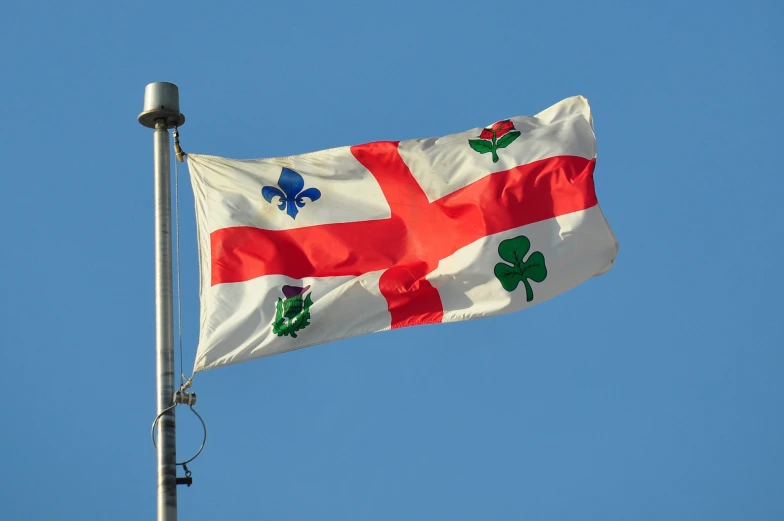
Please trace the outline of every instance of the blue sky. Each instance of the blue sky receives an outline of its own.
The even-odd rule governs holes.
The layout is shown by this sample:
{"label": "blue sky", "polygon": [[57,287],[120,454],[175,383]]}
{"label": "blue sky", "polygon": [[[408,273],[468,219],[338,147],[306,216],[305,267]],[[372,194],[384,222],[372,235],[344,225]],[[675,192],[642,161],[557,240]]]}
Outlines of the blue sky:
{"label": "blue sky", "polygon": [[[517,314],[465,323],[422,327],[362,337],[198,374],[194,386],[210,435],[204,454],[191,465],[196,484],[179,490],[180,519],[466,520],[491,519],[588,520],[775,520],[783,518],[784,419],[782,258],[781,104],[784,6],[779,2],[420,2],[241,3],[17,2],[4,6],[0,21],[2,196],[1,314],[0,511],[4,520],[151,519],[155,514],[155,455],[148,436],[154,410],[152,133],[136,122],[147,82],[172,81],[180,86],[185,151],[241,158],[278,156],[376,140],[437,136],[541,110],[565,97],[582,93],[592,105],[598,142],[597,193],[622,248],[613,271],[553,300]],[[198,324],[198,272],[192,195],[186,169],[181,167],[183,340],[186,370],[193,364]],[[192,417],[179,413],[179,451],[184,456],[198,445],[199,426]]]}

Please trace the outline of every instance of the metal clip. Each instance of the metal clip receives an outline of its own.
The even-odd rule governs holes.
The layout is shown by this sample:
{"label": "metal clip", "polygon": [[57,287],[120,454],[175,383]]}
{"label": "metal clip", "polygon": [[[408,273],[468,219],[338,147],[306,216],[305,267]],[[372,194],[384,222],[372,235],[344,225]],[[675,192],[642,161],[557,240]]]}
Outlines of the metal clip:
{"label": "metal clip", "polygon": [[196,404],[197,397],[195,392],[176,391],[174,398],[174,402],[177,404],[184,404],[192,407],[192,406]]}
{"label": "metal clip", "polygon": [[178,128],[176,125],[173,133],[174,141],[174,146],[175,154],[177,158],[180,163],[184,162],[184,153],[180,146],[179,141],[179,135]]}
{"label": "metal clip", "polygon": [[176,477],[176,485],[187,485],[189,488],[193,482],[192,475],[191,471],[188,469],[187,465],[183,463],[182,465],[185,472],[185,477]]}

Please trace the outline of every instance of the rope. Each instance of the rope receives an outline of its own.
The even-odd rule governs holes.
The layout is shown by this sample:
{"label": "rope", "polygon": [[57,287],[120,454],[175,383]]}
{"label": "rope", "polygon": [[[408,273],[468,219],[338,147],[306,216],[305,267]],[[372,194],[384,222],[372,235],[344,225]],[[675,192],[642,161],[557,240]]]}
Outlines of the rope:
{"label": "rope", "polygon": [[[179,199],[179,178],[178,161],[175,161],[175,228],[176,276],[176,296],[177,314],[178,332],[179,354],[180,369],[181,373],[180,382],[181,387],[184,385],[185,379],[183,368],[183,345],[181,301],[181,280],[180,273],[181,269],[180,258],[180,222]],[[174,147],[177,157],[181,162],[182,152],[179,145],[179,135],[178,128],[175,126],[174,135]]]}
{"label": "rope", "polygon": [[183,369],[183,328],[182,324],[180,244],[180,220],[179,197],[179,175],[178,162],[183,162],[185,155],[180,147],[178,129],[175,125],[174,134],[174,148],[177,159],[175,163],[175,253],[176,275],[176,297],[180,367],[181,372],[180,383],[180,388],[173,397],[173,403],[164,409],[156,416],[151,428],[151,437],[154,446],[157,450],[155,431],[162,416],[180,404],[187,404],[202,424],[203,432],[203,438],[200,446],[195,454],[188,459],[175,464],[184,467],[186,478],[191,478],[191,471],[186,466],[200,455],[206,443],[207,435],[207,428],[203,418],[193,407],[196,401],[195,393],[187,393],[186,390],[191,387],[194,376],[186,379]]}

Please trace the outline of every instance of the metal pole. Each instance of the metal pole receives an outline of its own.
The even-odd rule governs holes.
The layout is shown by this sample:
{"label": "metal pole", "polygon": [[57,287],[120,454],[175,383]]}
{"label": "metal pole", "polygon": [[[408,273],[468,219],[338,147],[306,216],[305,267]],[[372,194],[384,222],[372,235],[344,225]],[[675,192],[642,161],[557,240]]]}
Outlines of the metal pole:
{"label": "metal pole", "polygon": [[[174,365],[172,265],[171,224],[171,199],[169,134],[165,119],[157,119],[154,135],[154,187],[155,209],[155,285],[157,414],[173,404],[174,382]],[[160,418],[157,451],[158,482],[157,487],[158,521],[177,521],[176,462],[175,416],[173,408]]]}
{"label": "metal pole", "polygon": [[[172,83],[159,82],[146,85],[144,111],[138,117],[140,123],[149,128],[154,128],[154,199],[155,250],[155,291],[157,415],[173,404],[174,392],[174,352],[172,266],[171,203],[169,128],[184,124],[184,117],[179,111],[178,87]],[[157,521],[177,521],[176,462],[175,414],[173,409],[162,415],[159,422],[157,450]]]}

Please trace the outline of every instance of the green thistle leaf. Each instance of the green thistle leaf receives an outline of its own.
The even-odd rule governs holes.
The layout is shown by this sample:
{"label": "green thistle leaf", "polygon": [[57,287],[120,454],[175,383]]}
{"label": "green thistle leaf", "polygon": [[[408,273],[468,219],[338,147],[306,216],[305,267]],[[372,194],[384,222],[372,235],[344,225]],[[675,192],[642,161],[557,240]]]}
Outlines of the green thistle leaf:
{"label": "green thistle leaf", "polygon": [[279,298],[276,304],[276,316],[273,322],[273,333],[279,336],[290,336],[293,338],[297,338],[296,332],[305,328],[309,325],[311,316],[309,310],[312,303],[311,292],[305,296],[301,311],[295,315],[287,318],[285,313],[286,309],[285,302],[293,299],[284,300]]}

